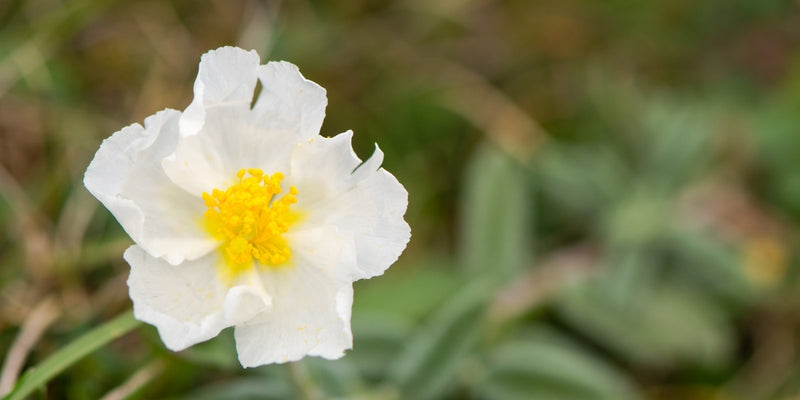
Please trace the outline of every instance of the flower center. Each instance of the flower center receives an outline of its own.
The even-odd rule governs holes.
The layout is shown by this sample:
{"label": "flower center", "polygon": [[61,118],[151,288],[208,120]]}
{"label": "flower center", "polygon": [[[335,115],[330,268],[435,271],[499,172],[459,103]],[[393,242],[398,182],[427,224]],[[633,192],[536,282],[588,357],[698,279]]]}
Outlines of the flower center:
{"label": "flower center", "polygon": [[212,236],[225,242],[219,247],[232,275],[251,266],[254,259],[264,266],[277,266],[286,262],[292,256],[285,239],[281,236],[297,218],[296,213],[290,212],[289,206],[296,202],[297,189],[292,185],[287,194],[277,198],[281,191],[280,184],[283,179],[283,174],[279,172],[266,176],[261,169],[242,169],[237,172],[238,182],[224,190],[214,189],[211,194],[203,192],[203,199],[208,209],[204,214],[206,228]]}

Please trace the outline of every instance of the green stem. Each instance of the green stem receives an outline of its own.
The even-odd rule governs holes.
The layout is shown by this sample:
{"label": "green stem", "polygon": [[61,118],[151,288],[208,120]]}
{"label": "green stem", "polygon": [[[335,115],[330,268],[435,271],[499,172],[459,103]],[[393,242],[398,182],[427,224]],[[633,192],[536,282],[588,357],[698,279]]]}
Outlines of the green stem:
{"label": "green stem", "polygon": [[88,332],[53,354],[37,366],[31,368],[19,379],[11,392],[3,400],[21,400],[43,385],[68,367],[95,350],[139,326],[140,322],[134,318],[132,311],[129,311]]}

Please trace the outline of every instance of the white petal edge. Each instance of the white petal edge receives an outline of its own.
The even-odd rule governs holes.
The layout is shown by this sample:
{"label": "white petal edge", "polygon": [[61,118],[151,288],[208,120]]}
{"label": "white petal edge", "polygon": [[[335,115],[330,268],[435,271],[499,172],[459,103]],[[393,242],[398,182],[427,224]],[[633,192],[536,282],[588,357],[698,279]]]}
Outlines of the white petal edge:
{"label": "white petal edge", "polygon": [[380,166],[384,155],[376,145],[374,155],[362,163],[352,150],[351,142],[352,132],[348,131],[332,138],[319,138],[297,147],[292,157],[292,165],[289,183],[296,186],[299,192],[296,208],[309,214],[296,229],[302,230],[310,227],[332,225],[342,231],[351,233],[357,249],[357,263],[351,267],[351,280],[364,279],[380,275],[397,260],[410,239],[410,227],[403,218],[408,204],[408,193],[395,177]]}
{"label": "white petal edge", "polygon": [[294,64],[284,61],[268,62],[258,68],[258,77],[262,84],[262,90],[255,103],[251,115],[251,123],[261,129],[291,131],[295,132],[299,140],[308,140],[319,134],[324,119],[327,102],[326,90],[314,82],[305,78]]}
{"label": "white petal edge", "polygon": [[340,271],[346,266],[355,262],[355,251],[351,238],[332,229],[317,229],[286,236],[292,249],[291,265],[266,270],[260,274],[266,290],[273,296],[272,312],[260,314],[255,318],[234,328],[239,361],[245,368],[274,363],[281,363],[299,360],[307,355],[318,356],[328,359],[341,358],[346,350],[352,348],[352,334],[350,324],[353,297],[352,284]]}
{"label": "white petal edge", "polygon": [[141,247],[133,245],[125,251],[124,257],[131,267],[131,273],[127,281],[136,319],[154,325],[167,348],[178,351],[215,337],[224,328],[245,322],[271,309],[272,298],[265,292],[260,279],[254,270],[242,275],[230,285],[220,281],[216,267],[217,257],[213,254],[194,261],[188,261],[178,265],[170,265],[161,259],[150,256]]}
{"label": "white petal edge", "polygon": [[257,79],[257,70],[260,63],[260,58],[254,50],[246,51],[240,48],[227,46],[207,52],[201,56],[196,80],[194,86],[194,99],[184,112],[180,122],[181,135],[186,136],[193,135],[200,131],[206,120],[206,109],[214,107],[225,107],[240,111],[240,116],[244,118],[252,100]]}
{"label": "white petal edge", "polygon": [[330,200],[320,212],[327,212],[328,216],[323,223],[332,225],[352,234],[357,248],[357,270],[353,272],[352,280],[365,279],[383,274],[399,257],[406,247],[411,235],[410,227],[403,217],[406,211],[408,202],[408,193],[395,177],[384,169],[380,169],[359,181],[354,188]]}
{"label": "white petal edge", "polygon": [[155,257],[163,257],[173,264],[177,264],[186,259],[195,259],[206,254],[217,246],[216,241],[203,231],[199,221],[205,209],[202,200],[191,196],[172,183],[161,167],[161,159],[175,149],[178,137],[178,120],[180,113],[175,110],[167,109],[145,119],[144,126],[133,124],[115,133],[103,142],[86,171],[83,182],[86,188],[107,207],[134,241]]}

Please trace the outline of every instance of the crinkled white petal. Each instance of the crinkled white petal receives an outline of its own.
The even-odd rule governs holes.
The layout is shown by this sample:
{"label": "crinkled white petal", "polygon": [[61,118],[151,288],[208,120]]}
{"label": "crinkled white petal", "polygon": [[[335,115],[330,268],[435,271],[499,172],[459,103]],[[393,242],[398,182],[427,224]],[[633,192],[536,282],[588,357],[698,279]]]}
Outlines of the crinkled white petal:
{"label": "crinkled white petal", "polygon": [[292,249],[291,265],[266,269],[261,274],[265,289],[273,298],[273,307],[271,312],[260,314],[255,318],[234,328],[240,364],[247,367],[298,360],[308,354],[333,359],[341,357],[345,350],[352,348],[352,337],[350,322],[353,295],[351,281],[335,272],[355,262],[355,251],[350,235],[337,233],[333,228],[309,230],[285,236]]}
{"label": "crinkled white petal", "polygon": [[[353,280],[364,279],[380,275],[392,264],[396,261],[405,248],[410,239],[410,227],[403,218],[407,207],[407,192],[394,176],[382,168],[368,175],[350,190],[332,199],[317,212],[325,222],[353,234],[358,252],[357,264],[358,270],[354,271]],[[321,216],[327,211],[327,216]]]}
{"label": "crinkled white petal", "polygon": [[255,103],[251,115],[251,123],[263,129],[295,132],[299,139],[306,140],[314,137],[319,134],[325,115],[327,100],[325,89],[313,82],[304,78],[296,65],[284,61],[270,62],[258,68],[258,77],[262,84],[262,90]]}
{"label": "crinkled white petal", "polygon": [[[199,196],[216,188],[222,188],[231,184],[236,172],[243,168],[260,168],[269,173],[287,170],[291,152],[297,144],[317,135],[321,126],[327,101],[324,89],[302,77],[296,66],[286,62],[273,62],[260,66],[257,54],[234,48],[227,47],[207,53],[201,60],[199,73],[195,86],[195,99],[180,119],[180,137],[175,152],[164,159],[163,168],[174,183],[190,193]],[[250,106],[257,79],[262,79],[263,88],[252,110]]]}
{"label": "crinkled white petal", "polygon": [[181,134],[185,136],[196,134],[202,128],[208,117],[207,110],[217,108],[225,108],[236,114],[241,118],[245,118],[252,100],[257,79],[257,72],[260,62],[260,58],[254,50],[248,51],[234,47],[222,47],[202,55],[196,80],[194,86],[194,99],[184,112],[180,121]]}
{"label": "crinkled white petal", "polygon": [[234,183],[236,172],[243,168],[261,168],[267,173],[288,170],[291,153],[297,143],[297,139],[293,132],[261,129],[249,124],[227,108],[208,109],[207,119],[201,130],[196,135],[180,137],[175,152],[164,160],[162,164],[164,170],[173,182],[188,192],[198,196],[215,189],[223,189]]}
{"label": "crinkled white petal", "polygon": [[175,265],[186,259],[196,259],[218,246],[202,229],[199,219],[205,210],[202,200],[187,193],[174,185],[161,168],[161,160],[174,151],[178,138],[178,111],[167,109],[145,119],[145,126],[133,124],[117,132],[104,141],[86,171],[84,183],[88,190],[108,208],[135,242],[155,257],[163,257]]}
{"label": "crinkled white petal", "polygon": [[224,328],[245,322],[266,311],[271,307],[272,299],[265,291],[255,270],[244,273],[229,285],[219,279],[216,265],[218,258],[212,254],[197,260],[185,262],[179,265],[171,265],[158,258],[151,257],[140,247],[133,245],[125,251],[124,258],[132,266],[128,282],[130,296],[133,302],[135,317],[156,327],[162,340],[170,350],[177,351],[214,337]]}
{"label": "crinkled white petal", "polygon": [[377,147],[373,156],[362,164],[353,151],[351,145],[352,132],[348,131],[330,139],[321,137],[297,147],[292,157],[289,183],[296,186],[299,192],[296,208],[308,214],[296,229],[328,225],[335,226],[341,231],[351,233],[357,250],[357,261],[348,272],[353,280],[368,278],[382,274],[399,256],[405,248],[410,238],[410,228],[403,218],[407,207],[407,192],[395,177],[380,167],[384,155]]}

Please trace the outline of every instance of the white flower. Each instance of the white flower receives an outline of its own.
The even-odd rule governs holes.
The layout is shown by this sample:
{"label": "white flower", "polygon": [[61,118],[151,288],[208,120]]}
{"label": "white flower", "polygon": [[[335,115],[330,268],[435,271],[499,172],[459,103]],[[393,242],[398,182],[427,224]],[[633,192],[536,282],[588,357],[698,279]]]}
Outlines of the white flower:
{"label": "white flower", "polygon": [[[104,141],[85,173],[84,186],[111,211],[135,243],[123,255],[132,268],[128,282],[136,318],[156,326],[165,345],[175,352],[216,336],[223,328],[234,326],[239,361],[246,367],[297,360],[308,354],[336,359],[352,346],[350,323],[353,281],[380,275],[402,254],[411,234],[403,216],[407,207],[407,193],[395,177],[380,167],[384,154],[376,147],[374,154],[362,163],[351,148],[351,130],[331,138],[318,136],[327,103],[326,90],[301,76],[296,66],[286,62],[271,62],[262,66],[257,53],[227,46],[203,54],[194,88],[195,98],[183,113],[169,108],[117,132]],[[257,80],[263,88],[252,106]]]}

